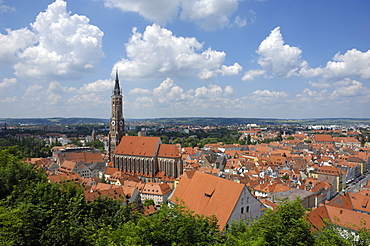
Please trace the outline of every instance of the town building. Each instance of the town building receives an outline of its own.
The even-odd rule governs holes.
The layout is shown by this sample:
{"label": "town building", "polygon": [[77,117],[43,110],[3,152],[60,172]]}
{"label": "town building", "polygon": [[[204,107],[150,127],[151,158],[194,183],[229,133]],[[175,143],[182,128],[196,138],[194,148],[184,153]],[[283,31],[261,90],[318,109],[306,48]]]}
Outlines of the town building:
{"label": "town building", "polygon": [[172,203],[180,203],[183,201],[188,208],[198,214],[206,216],[215,215],[218,219],[218,223],[221,231],[229,226],[233,220],[243,219],[252,222],[262,216],[266,207],[256,198],[250,193],[247,187],[243,184],[235,182],[209,174],[208,174],[197,171],[190,175],[183,175],[170,199]]}
{"label": "town building", "polygon": [[124,122],[123,115],[122,94],[119,83],[118,74],[117,72],[116,75],[115,84],[112,97],[112,113],[110,121],[109,143],[108,144],[109,161],[113,163],[113,167],[125,173],[137,175],[141,180],[155,182],[166,180],[174,180],[183,173],[183,168],[180,150],[174,145],[162,144],[159,137],[154,137],[124,136]]}
{"label": "town building", "polygon": [[118,76],[118,71],[116,71],[116,75],[115,84],[111,98],[111,112],[110,125],[110,129],[108,137],[108,151],[109,161],[112,161],[114,152],[116,148],[119,144],[121,139],[124,134],[124,128],[123,109],[122,96],[122,92],[120,88]]}

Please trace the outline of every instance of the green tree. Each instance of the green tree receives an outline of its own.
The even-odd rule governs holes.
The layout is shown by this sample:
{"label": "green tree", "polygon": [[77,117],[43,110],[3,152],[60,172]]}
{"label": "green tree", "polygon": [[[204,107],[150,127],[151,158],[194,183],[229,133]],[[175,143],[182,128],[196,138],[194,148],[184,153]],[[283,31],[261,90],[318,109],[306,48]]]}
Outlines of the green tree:
{"label": "green tree", "polygon": [[133,209],[137,212],[141,214],[145,213],[144,212],[144,206],[142,202],[140,194],[137,194],[137,195],[134,200],[133,203]]}
{"label": "green tree", "polygon": [[281,134],[280,131],[277,135],[277,138],[276,136],[275,141],[281,142],[283,139]]}
{"label": "green tree", "polygon": [[327,222],[325,226],[318,231],[314,233],[315,237],[315,245],[318,246],[334,245],[339,246],[347,246],[354,245],[349,241],[351,240],[346,239],[339,234],[338,227],[334,225]]}
{"label": "green tree", "polygon": [[25,186],[42,181],[46,181],[46,176],[42,170],[37,169],[31,164],[26,164],[20,161],[19,158],[11,154],[9,154],[7,150],[0,150],[0,199],[4,199],[11,194],[16,186]]}
{"label": "green tree", "polygon": [[104,143],[102,141],[98,140],[94,140],[94,141],[89,142],[84,145],[87,146],[92,147],[98,149],[102,149],[103,151],[104,147]]}
{"label": "green tree", "polygon": [[353,228],[340,227],[328,221],[324,221],[325,225],[319,230],[314,232],[315,238],[315,246],[335,245],[342,246],[366,246],[370,245],[370,230],[365,228],[363,224]]}
{"label": "green tree", "polygon": [[285,180],[289,180],[289,176],[286,174],[285,174],[281,177]]}
{"label": "green tree", "polygon": [[97,238],[99,238],[97,244],[100,245],[156,245],[160,246],[173,245],[213,245],[217,243],[219,239],[219,233],[217,225],[217,219],[214,217],[206,217],[194,214],[182,205],[176,205],[172,208],[170,208],[165,205],[157,212],[149,217],[142,216],[136,221],[130,221],[127,223],[121,225],[117,230],[99,231]]}
{"label": "green tree", "polygon": [[153,205],[154,207],[155,203],[153,199],[148,199],[143,201],[145,202],[143,203],[144,207],[146,207],[152,205]]}
{"label": "green tree", "polygon": [[314,237],[310,231],[311,226],[309,224],[303,217],[305,210],[301,204],[301,201],[298,199],[294,201],[284,201],[279,205],[275,211],[268,209],[263,217],[253,223],[249,226],[245,225],[244,222],[233,223],[227,231],[225,235],[225,239],[226,245],[267,245],[272,246],[277,245],[281,246],[286,245],[313,245],[314,241]]}
{"label": "green tree", "polygon": [[81,147],[82,145],[81,141],[78,139],[70,139],[71,143],[76,146]]}
{"label": "green tree", "polygon": [[252,144],[251,139],[251,135],[249,134],[248,133],[246,143],[247,145],[251,145]]}

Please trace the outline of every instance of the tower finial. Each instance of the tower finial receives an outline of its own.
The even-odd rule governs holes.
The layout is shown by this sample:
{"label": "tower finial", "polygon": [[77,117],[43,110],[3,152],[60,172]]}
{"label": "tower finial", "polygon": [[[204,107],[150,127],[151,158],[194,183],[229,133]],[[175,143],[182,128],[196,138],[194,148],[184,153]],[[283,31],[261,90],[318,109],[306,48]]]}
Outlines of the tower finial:
{"label": "tower finial", "polygon": [[114,91],[114,95],[120,95],[121,93],[119,83],[118,73],[118,69],[116,69],[116,75],[115,84]]}

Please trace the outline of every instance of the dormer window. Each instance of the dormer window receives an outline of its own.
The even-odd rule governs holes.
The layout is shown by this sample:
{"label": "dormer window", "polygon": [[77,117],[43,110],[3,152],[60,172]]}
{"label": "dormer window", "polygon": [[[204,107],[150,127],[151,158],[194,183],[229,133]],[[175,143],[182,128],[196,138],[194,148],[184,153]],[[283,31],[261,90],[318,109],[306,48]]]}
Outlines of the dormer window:
{"label": "dormer window", "polygon": [[213,195],[211,194],[204,193],[205,196],[207,197],[211,197]]}

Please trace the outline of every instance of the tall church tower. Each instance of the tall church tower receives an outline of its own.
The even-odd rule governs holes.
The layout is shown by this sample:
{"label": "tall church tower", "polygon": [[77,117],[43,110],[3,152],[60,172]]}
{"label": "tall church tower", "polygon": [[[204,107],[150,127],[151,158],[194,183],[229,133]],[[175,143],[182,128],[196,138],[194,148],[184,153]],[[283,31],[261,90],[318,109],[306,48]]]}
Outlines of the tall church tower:
{"label": "tall church tower", "polygon": [[113,161],[113,155],[114,151],[120,142],[122,136],[124,136],[124,126],[123,111],[122,96],[122,92],[120,88],[118,76],[118,71],[116,71],[116,75],[115,84],[113,91],[113,95],[111,96],[112,100],[112,103],[111,107],[112,109],[110,121],[110,130],[108,138],[109,140],[108,150],[109,154],[109,161]]}

